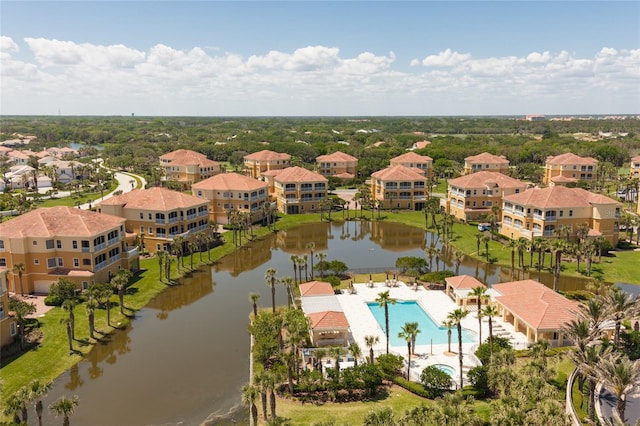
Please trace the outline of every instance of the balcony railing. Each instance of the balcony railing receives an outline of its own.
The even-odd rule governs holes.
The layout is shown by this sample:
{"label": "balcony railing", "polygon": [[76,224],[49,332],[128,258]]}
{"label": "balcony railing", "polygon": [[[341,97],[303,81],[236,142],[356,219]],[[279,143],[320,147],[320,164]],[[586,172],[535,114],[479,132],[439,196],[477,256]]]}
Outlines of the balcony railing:
{"label": "balcony railing", "polygon": [[200,212],[199,211],[198,216],[203,217],[201,216],[206,216],[208,215],[208,211],[201,211],[203,212]]}
{"label": "balcony railing", "polygon": [[556,221],[557,216],[545,216],[545,219],[544,220],[549,222],[552,221]]}
{"label": "balcony railing", "polygon": [[98,251],[102,250],[106,248],[106,243],[102,243],[94,246],[94,251]]}
{"label": "balcony railing", "polygon": [[173,218],[169,218],[168,222],[170,223],[174,223],[178,221],[178,217],[171,217]]}
{"label": "balcony railing", "polygon": [[189,214],[191,215],[187,215],[187,220],[191,220],[196,218],[198,216],[195,214]]}
{"label": "balcony railing", "polygon": [[119,238],[117,237],[115,238],[109,239],[108,241],[108,245],[110,246],[118,243],[119,242]]}
{"label": "balcony railing", "polygon": [[120,256],[123,259],[128,259],[134,257],[138,254],[138,249],[137,247],[133,247],[133,248],[128,247],[127,249],[128,250],[121,253]]}
{"label": "balcony railing", "polygon": [[107,265],[107,261],[102,261],[104,262],[97,263],[95,266],[95,270],[98,271],[106,267]]}
{"label": "balcony railing", "polygon": [[155,223],[158,224],[164,224],[166,223],[165,220],[166,219],[155,219]]}
{"label": "balcony railing", "polygon": [[120,256],[117,256],[117,255],[110,258],[109,257],[108,264],[110,265],[120,260]]}
{"label": "balcony railing", "polygon": [[90,252],[90,248],[88,247],[82,247],[81,250],[82,253],[88,253]]}

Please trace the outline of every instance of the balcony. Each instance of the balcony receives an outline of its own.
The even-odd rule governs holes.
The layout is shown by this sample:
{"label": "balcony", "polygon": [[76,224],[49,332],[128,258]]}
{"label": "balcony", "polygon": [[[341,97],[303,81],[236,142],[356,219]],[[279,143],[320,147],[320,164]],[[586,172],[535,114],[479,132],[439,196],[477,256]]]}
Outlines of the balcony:
{"label": "balcony", "polygon": [[198,215],[199,217],[206,216],[208,215],[208,211],[201,211],[203,212],[199,212]]}
{"label": "balcony", "polygon": [[525,212],[523,211],[522,211],[517,210],[513,211],[513,214],[517,216],[523,217],[525,216]]}
{"label": "balcony", "polygon": [[127,251],[121,253],[120,256],[123,259],[130,259],[138,255],[138,248],[136,247],[127,247]]}
{"label": "balcony", "polygon": [[102,250],[106,248],[106,244],[104,243],[99,244],[94,246],[94,251],[98,251]]}
{"label": "balcony", "polygon": [[196,218],[198,216],[195,214],[189,214],[191,215],[187,215],[187,220],[192,220]]}
{"label": "balcony", "polygon": [[95,271],[98,271],[106,267],[107,265],[107,261],[102,261],[104,262],[97,263],[95,266]]}
{"label": "balcony", "polygon": [[165,221],[165,219],[160,219],[156,218],[155,221],[156,224],[163,224],[167,223]]}
{"label": "balcony", "polygon": [[557,216],[553,215],[555,216],[545,216],[545,219],[544,220],[548,222],[556,221]]}
{"label": "balcony", "polygon": [[115,238],[109,239],[107,243],[109,247],[110,246],[116,244],[119,242],[119,238],[117,237]]}
{"label": "balcony", "polygon": [[90,252],[90,248],[88,247],[82,247],[81,250],[82,253],[88,253]]}
{"label": "balcony", "polygon": [[171,217],[170,219],[169,217],[168,223],[174,223],[178,221],[178,217]]}
{"label": "balcony", "polygon": [[112,257],[107,261],[108,265],[110,265],[120,260],[120,256],[117,255]]}

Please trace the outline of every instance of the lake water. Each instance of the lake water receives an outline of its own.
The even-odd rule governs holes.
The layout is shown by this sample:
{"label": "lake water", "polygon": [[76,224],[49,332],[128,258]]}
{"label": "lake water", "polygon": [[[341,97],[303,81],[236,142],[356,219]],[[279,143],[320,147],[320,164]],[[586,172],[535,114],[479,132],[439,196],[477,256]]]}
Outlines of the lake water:
{"label": "lake water", "polygon": [[[279,277],[293,276],[292,255],[309,254],[306,243],[315,242],[315,253],[325,252],[328,260],[340,259],[353,269],[394,269],[395,260],[401,256],[424,256],[422,249],[430,236],[420,229],[386,222],[335,222],[312,224],[281,232],[252,243],[214,265],[197,272],[182,281],[182,285],[169,288],[140,310],[127,328],[105,338],[75,367],[58,378],[45,402],[45,407],[62,395],[79,395],[80,404],[71,418],[71,424],[90,425],[194,425],[214,416],[227,416],[236,420],[245,412],[239,408],[241,386],[248,382],[249,350],[249,336],[247,329],[251,307],[249,293],[256,292],[261,295],[259,306],[270,307],[270,291],[264,280],[265,270],[275,267]],[[510,280],[509,269],[484,264],[468,258],[461,264],[460,273],[472,275],[489,284]],[[584,280],[562,279],[561,289],[574,289],[584,287]],[[286,305],[285,287],[278,287],[276,303]],[[43,419],[46,425],[60,424],[59,420],[46,413]],[[549,286],[553,277],[544,275],[543,279]],[[452,261],[447,261],[447,269],[453,269]],[[238,423],[247,423],[245,416]]]}

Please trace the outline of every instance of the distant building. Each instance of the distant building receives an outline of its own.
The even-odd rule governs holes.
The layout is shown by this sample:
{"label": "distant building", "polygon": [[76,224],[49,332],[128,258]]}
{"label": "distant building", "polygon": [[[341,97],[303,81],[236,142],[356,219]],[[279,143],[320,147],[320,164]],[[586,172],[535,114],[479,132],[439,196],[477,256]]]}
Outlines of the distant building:
{"label": "distant building", "polygon": [[595,180],[597,176],[597,172],[598,160],[590,157],[581,157],[572,153],[566,153],[556,156],[551,156],[546,159],[545,168],[545,173],[543,180],[543,185],[563,185],[569,182],[577,182],[580,180],[589,182]]}
{"label": "distant building", "polygon": [[481,171],[493,172],[497,172],[505,174],[509,172],[509,160],[504,156],[499,156],[484,152],[474,156],[465,157],[464,169],[463,174],[469,174]]}
{"label": "distant building", "polygon": [[422,170],[415,168],[410,168],[400,165],[395,165],[373,173],[371,176],[371,186],[372,200],[378,203],[379,207],[384,209],[393,208],[406,209],[418,211],[424,208],[428,194],[426,182],[426,177],[422,174]]}
{"label": "distant building", "polygon": [[160,163],[164,170],[165,174],[165,180],[177,182],[184,184],[188,186],[194,183],[212,176],[221,172],[221,168],[218,162],[209,159],[203,154],[193,151],[184,149],[180,149],[163,155],[159,157]]}
{"label": "distant building", "polygon": [[290,155],[285,153],[280,153],[268,150],[264,150],[244,156],[244,170],[247,175],[255,179],[260,178],[264,172],[274,170],[280,170],[290,166]]}
{"label": "distant building", "polygon": [[327,178],[315,172],[310,171],[300,167],[290,167],[283,170],[273,177],[275,190],[275,194],[278,210],[285,214],[311,213],[319,210],[322,204],[327,198],[328,193]]}
{"label": "distant building", "polygon": [[[430,143],[431,145],[431,141],[425,140],[417,142],[416,142],[409,148],[406,150],[412,151],[426,148]],[[418,132],[423,135],[425,134],[422,132]]]}
{"label": "distant building", "polygon": [[532,114],[530,115],[526,115],[525,120],[528,121],[543,121],[546,119],[545,115],[536,114]]}
{"label": "distant building", "polygon": [[8,271],[5,267],[0,267],[0,347],[13,342],[14,336],[16,336],[18,332],[16,319],[8,315],[9,311],[9,294],[7,284]]}
{"label": "distant building", "polygon": [[631,158],[630,167],[630,178],[634,179],[632,178],[640,179],[640,155]]}
{"label": "distant building", "polygon": [[326,177],[334,177],[342,179],[354,179],[357,175],[358,159],[341,151],[337,151],[331,154],[323,155],[316,157],[319,173]]}
{"label": "distant building", "polygon": [[431,178],[433,175],[433,161],[431,157],[420,155],[413,152],[409,152],[390,159],[390,166],[395,166],[399,165],[410,168],[417,169],[421,170],[424,175],[427,179]]}

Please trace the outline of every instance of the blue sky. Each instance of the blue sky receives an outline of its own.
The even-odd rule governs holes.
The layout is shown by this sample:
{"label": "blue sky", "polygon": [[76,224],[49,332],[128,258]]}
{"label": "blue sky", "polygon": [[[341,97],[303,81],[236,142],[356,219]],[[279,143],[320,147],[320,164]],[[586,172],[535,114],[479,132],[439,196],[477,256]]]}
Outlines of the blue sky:
{"label": "blue sky", "polygon": [[122,115],[278,115],[440,115],[589,114],[640,113],[640,2],[470,1],[379,1],[373,2],[251,1],[61,1],[33,2],[0,0],[0,114]]}

